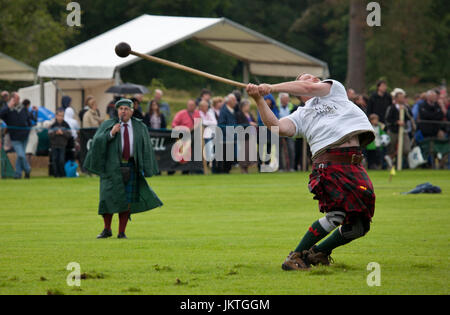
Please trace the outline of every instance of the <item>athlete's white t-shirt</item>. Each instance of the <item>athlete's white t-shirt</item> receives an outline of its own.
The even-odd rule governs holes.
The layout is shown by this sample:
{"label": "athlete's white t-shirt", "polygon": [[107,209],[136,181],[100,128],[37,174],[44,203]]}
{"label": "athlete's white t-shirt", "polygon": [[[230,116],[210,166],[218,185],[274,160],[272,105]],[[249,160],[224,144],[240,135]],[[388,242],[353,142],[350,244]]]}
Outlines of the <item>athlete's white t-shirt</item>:
{"label": "athlete's white t-shirt", "polygon": [[300,136],[306,139],[310,146],[313,158],[319,153],[331,146],[340,143],[350,136],[358,135],[360,140],[360,145],[364,146],[373,141],[375,137],[374,130],[365,113],[356,105],[348,99],[346,91],[344,87],[340,82],[333,80],[325,80],[324,82],[332,82],[330,92],[327,96],[321,97],[314,97],[307,101],[304,107],[300,107],[293,113],[286,117],[292,121],[296,128],[295,136]]}

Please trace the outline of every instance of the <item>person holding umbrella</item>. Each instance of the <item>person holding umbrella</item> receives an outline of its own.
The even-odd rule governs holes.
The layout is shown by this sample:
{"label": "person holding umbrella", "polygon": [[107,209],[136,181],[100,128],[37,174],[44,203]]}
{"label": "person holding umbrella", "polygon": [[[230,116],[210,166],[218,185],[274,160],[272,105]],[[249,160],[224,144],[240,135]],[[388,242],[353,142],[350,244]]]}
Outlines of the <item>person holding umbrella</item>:
{"label": "person holding umbrella", "polygon": [[143,120],[144,118],[144,116],[141,111],[140,107],[140,103],[138,99],[134,97],[130,99],[133,103],[133,117],[138,119]]}
{"label": "person holding umbrella", "polygon": [[122,95],[129,94],[146,94],[149,92],[147,88],[141,85],[130,83],[126,83],[114,86],[113,86],[106,90],[105,93],[109,93]]}
{"label": "person holding umbrella", "polygon": [[[105,93],[110,93],[118,95],[134,94],[134,97],[130,99],[133,103],[133,117],[143,120],[144,116],[142,113],[142,109],[141,105],[142,101],[142,95],[150,92],[146,87],[141,85],[130,83],[126,83],[113,86],[112,86],[105,91]],[[122,98],[115,96],[114,101],[109,104],[107,109],[107,113],[111,119],[112,118],[117,117],[117,112],[115,111],[114,104]]]}

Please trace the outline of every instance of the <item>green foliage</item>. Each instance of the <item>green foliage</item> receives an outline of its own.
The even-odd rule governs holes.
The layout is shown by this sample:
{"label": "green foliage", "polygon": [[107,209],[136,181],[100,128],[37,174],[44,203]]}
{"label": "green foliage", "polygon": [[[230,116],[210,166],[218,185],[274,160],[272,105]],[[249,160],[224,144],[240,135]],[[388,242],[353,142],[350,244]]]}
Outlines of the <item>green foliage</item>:
{"label": "green foliage", "polygon": [[[378,1],[381,6],[381,27],[366,27],[366,83],[370,85],[381,77],[386,77],[393,86],[401,86],[429,82],[440,83],[441,79],[450,77],[450,68],[448,55],[449,47],[448,39],[450,35],[450,2],[443,0],[399,0],[393,1],[384,0]],[[349,23],[348,1],[330,0],[310,1],[308,8],[294,24],[292,30],[307,43],[304,51],[329,63],[331,75],[341,81],[345,80],[347,65],[348,21]]]}
{"label": "green foliage", "polygon": [[198,1],[192,0],[170,0],[172,1],[160,0],[145,1],[135,0],[98,0],[94,1],[88,0],[78,0],[83,11],[82,23],[86,26],[75,41],[82,42],[144,14],[160,15],[183,16],[215,17],[215,10],[222,10],[228,1],[214,0],[202,0]]}
{"label": "green foliage", "polygon": [[156,78],[153,78],[148,88],[149,88],[150,93],[153,95],[155,90],[158,89],[162,90],[163,92],[167,89],[161,80]]}
{"label": "green foliage", "polygon": [[66,49],[65,41],[76,35],[76,29],[72,27],[67,26],[66,19],[67,11],[63,2],[56,0],[44,0],[40,1],[18,0],[13,1],[5,0],[0,0],[0,51],[32,66],[37,67],[40,61],[52,56]]}
{"label": "green foliage", "polygon": [[431,2],[427,13],[431,22],[430,24],[431,28],[428,33],[433,39],[431,49],[428,50],[428,53],[423,54],[420,72],[422,75],[422,80],[425,81],[431,82],[437,78],[432,74],[438,73],[442,75],[436,79],[443,78],[449,80],[450,76],[450,64],[449,55],[450,47],[449,43],[450,33],[450,2],[446,0],[435,0]]}
{"label": "green foliage", "polygon": [[[367,81],[377,80],[380,75],[384,75],[397,85],[427,81],[439,82],[441,78],[449,78],[448,49],[449,24],[450,16],[449,11],[442,10],[448,1],[439,5],[439,1],[429,0],[412,1],[408,0],[399,0],[395,1],[380,1],[382,8],[382,26],[368,29],[367,38]],[[443,41],[445,35],[447,39]]]}
{"label": "green foliage", "polygon": [[[82,12],[82,27],[67,27],[66,22],[67,13],[64,1],[56,0],[33,1],[29,0],[0,0],[0,51],[35,67],[43,60],[144,14],[180,16],[226,17],[243,25],[320,59],[328,62],[332,77],[345,82],[347,68],[349,1],[335,0],[171,0],[142,1],[138,0],[79,0]],[[366,82],[369,86],[381,76],[386,76],[393,85],[398,86],[408,84],[440,82],[442,78],[450,79],[450,67],[448,58],[450,30],[450,2],[446,0],[381,0],[381,27],[366,27]],[[236,80],[242,80],[242,63],[234,58],[206,47],[191,39],[160,52],[157,56]],[[183,72],[147,62],[139,62],[122,70],[122,79],[150,86],[153,79],[157,79],[164,87],[188,90],[197,92],[205,86],[222,94],[229,91],[230,87]],[[258,82],[264,81],[273,82],[281,78],[263,78],[251,77],[251,81]]]}
{"label": "green foliage", "polygon": [[309,5],[303,14],[297,18],[291,28],[291,31],[298,37],[304,51],[315,57],[328,62],[330,72],[332,77],[340,81],[345,81],[347,66],[348,27],[349,19],[348,12],[349,8],[348,1],[330,0],[322,0],[318,1],[310,1]]}

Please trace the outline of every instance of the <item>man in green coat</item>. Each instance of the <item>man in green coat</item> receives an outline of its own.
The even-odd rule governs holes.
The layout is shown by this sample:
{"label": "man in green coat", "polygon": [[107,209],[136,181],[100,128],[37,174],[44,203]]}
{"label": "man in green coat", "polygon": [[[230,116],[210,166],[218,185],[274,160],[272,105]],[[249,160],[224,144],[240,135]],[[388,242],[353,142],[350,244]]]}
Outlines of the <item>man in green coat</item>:
{"label": "man in green coat", "polygon": [[142,121],[133,117],[133,104],[131,100],[121,99],[115,105],[118,112],[118,118],[107,120],[100,126],[95,135],[83,166],[90,172],[100,176],[100,190],[99,215],[103,215],[104,223],[104,230],[96,238],[107,238],[112,236],[111,227],[112,218],[114,213],[119,213],[119,231],[118,238],[126,238],[125,231],[128,220],[131,214],[147,211],[162,206],[162,202],[147,184],[145,177],[150,177],[159,172],[147,127]]}

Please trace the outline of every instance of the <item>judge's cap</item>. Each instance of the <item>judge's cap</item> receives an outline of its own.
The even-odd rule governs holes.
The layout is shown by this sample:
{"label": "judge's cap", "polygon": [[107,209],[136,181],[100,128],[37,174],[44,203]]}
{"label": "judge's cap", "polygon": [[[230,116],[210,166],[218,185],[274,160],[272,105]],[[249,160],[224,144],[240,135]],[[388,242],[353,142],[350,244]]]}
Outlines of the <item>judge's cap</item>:
{"label": "judge's cap", "polygon": [[131,110],[133,107],[133,102],[129,99],[121,98],[123,99],[121,99],[115,103],[115,108],[117,109],[122,106],[126,106],[130,108]]}

